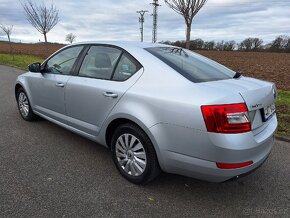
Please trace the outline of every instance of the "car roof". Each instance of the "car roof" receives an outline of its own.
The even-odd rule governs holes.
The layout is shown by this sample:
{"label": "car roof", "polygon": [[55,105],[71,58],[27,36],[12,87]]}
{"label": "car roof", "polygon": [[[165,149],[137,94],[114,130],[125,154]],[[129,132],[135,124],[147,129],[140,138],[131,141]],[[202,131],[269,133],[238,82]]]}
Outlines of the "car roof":
{"label": "car roof", "polygon": [[141,48],[158,47],[162,46],[166,47],[170,45],[168,45],[156,43],[141,42],[129,41],[86,41],[84,42],[80,42],[72,44],[73,45],[77,45],[77,44],[81,45],[88,44],[98,44],[111,45],[120,47],[124,48],[129,47]]}

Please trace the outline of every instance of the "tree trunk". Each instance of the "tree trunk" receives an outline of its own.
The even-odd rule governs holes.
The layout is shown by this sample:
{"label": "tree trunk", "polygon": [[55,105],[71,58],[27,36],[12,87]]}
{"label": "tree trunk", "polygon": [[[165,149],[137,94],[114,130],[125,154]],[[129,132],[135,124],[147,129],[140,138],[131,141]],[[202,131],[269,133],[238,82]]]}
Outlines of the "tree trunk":
{"label": "tree trunk", "polygon": [[45,41],[44,45],[46,50],[46,54],[49,55],[47,42],[47,38],[46,34],[48,33],[43,33]]}
{"label": "tree trunk", "polygon": [[12,54],[12,48],[10,36],[9,34],[8,36],[9,45],[10,49],[10,53],[12,56],[12,57],[14,61],[14,54]]}
{"label": "tree trunk", "polygon": [[45,43],[47,43],[47,38],[46,33],[43,33],[44,37]]}
{"label": "tree trunk", "polygon": [[10,37],[8,34],[8,40],[10,48],[10,54],[12,54],[12,49]]}
{"label": "tree trunk", "polygon": [[186,49],[189,49],[190,47],[190,42],[191,28],[191,24],[187,24],[186,33]]}

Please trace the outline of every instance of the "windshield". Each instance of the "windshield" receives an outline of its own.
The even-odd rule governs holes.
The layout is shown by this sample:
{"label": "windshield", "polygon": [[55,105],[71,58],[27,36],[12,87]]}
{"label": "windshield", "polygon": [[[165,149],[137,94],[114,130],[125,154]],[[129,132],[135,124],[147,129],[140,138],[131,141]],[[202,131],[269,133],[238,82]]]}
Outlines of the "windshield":
{"label": "windshield", "polygon": [[193,82],[204,82],[220,80],[230,79],[235,76],[235,72],[207,58],[185,49],[174,47],[151,47],[144,50],[146,50],[158,58],[171,67],[179,73],[188,79]]}

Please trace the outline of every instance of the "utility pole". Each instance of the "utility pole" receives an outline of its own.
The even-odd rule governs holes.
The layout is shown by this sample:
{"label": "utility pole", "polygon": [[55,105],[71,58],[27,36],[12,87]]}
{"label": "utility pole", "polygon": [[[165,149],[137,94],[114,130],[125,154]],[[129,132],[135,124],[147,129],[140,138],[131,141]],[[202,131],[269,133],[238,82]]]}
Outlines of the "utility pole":
{"label": "utility pole", "polygon": [[144,33],[143,35],[144,31],[143,32],[144,17],[145,13],[149,12],[148,11],[140,10],[142,11],[138,11],[136,12],[140,14],[139,20],[140,26],[141,38],[141,42],[143,42],[143,37]]}
{"label": "utility pole", "polygon": [[152,38],[152,43],[156,43],[157,39],[157,25],[158,11],[158,7],[162,5],[158,4],[158,0],[153,0],[153,3],[151,3],[153,6],[153,15],[152,13],[153,19],[153,23]]}

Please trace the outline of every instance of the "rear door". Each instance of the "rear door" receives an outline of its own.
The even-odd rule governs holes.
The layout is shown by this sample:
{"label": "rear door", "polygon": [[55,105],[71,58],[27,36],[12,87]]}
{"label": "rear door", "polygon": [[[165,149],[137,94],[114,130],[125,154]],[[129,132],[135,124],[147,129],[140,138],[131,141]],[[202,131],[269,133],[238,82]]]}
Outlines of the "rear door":
{"label": "rear door", "polygon": [[78,76],[72,77],[68,82],[66,88],[66,108],[68,119],[68,124],[77,129],[90,135],[96,136],[98,134],[102,124],[110,112],[123,95],[137,80],[141,74],[141,65],[130,55],[121,49],[114,47],[103,45],[92,45],[88,51],[80,67]]}
{"label": "rear door", "polygon": [[62,122],[66,122],[65,115],[66,117],[65,104],[65,91],[68,80],[70,79],[75,67],[75,63],[79,55],[83,48],[83,46],[75,46],[64,49],[49,59],[44,65],[44,69],[39,73],[34,73],[30,81],[31,92],[32,94],[34,106],[34,110],[55,120]]}

